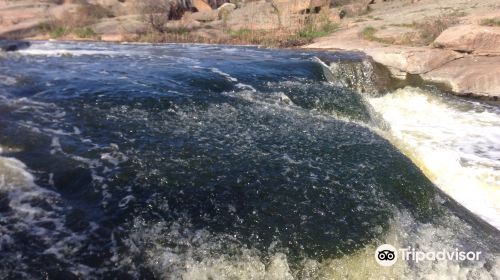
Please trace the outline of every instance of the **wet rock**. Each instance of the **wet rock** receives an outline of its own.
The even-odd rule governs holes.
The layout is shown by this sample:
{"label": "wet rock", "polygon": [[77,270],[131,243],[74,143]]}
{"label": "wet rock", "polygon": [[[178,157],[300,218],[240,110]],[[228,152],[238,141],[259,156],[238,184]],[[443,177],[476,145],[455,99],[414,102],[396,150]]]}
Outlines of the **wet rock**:
{"label": "wet rock", "polygon": [[8,212],[11,209],[9,205],[10,201],[10,200],[7,193],[5,192],[0,192],[0,213],[4,212]]}
{"label": "wet rock", "polygon": [[26,41],[22,41],[4,40],[0,40],[0,47],[1,51],[8,52],[15,51],[28,48],[29,46],[30,48],[30,43]]}
{"label": "wet rock", "polygon": [[397,87],[400,82],[393,78],[390,71],[382,65],[376,62],[372,58],[363,55],[351,60],[343,60],[337,59],[333,56],[324,55],[317,58],[320,60],[324,70],[324,74],[328,81],[341,87],[345,87],[362,93],[374,94],[376,95]]}

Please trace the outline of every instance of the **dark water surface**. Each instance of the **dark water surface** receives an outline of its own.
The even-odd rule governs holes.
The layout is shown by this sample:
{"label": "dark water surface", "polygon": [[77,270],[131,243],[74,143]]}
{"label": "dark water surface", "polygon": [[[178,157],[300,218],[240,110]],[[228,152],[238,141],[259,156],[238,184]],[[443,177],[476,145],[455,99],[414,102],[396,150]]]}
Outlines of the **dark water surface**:
{"label": "dark water surface", "polygon": [[[37,43],[29,50],[0,58],[0,145],[3,151],[0,158],[0,278],[66,279],[81,278],[131,279],[135,278],[200,279],[287,279],[328,279],[338,277],[350,267],[365,267],[363,276],[377,279],[379,268],[358,261],[367,249],[366,257],[373,263],[371,247],[388,241],[425,248],[460,248],[484,251],[485,258],[475,263],[424,264],[399,268],[389,273],[402,276],[456,273],[455,277],[494,279],[498,264],[496,244],[450,212],[430,181],[390,143],[372,131],[370,113],[360,94],[327,83],[313,53],[266,50],[249,47],[182,45],[118,45],[91,43]],[[337,53],[338,59],[357,59],[355,54]]]}

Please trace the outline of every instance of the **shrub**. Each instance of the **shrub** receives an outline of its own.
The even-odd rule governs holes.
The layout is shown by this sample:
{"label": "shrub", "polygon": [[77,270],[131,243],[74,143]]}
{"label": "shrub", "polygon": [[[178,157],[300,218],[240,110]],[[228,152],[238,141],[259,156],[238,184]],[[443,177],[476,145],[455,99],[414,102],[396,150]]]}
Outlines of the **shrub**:
{"label": "shrub", "polygon": [[369,40],[373,40],[374,37],[375,39],[375,34],[377,31],[377,29],[371,26],[366,26],[361,32],[362,39],[363,38]]}
{"label": "shrub", "polygon": [[51,38],[58,38],[63,36],[67,34],[67,29],[61,26],[60,26],[53,29],[49,32]]}
{"label": "shrub", "polygon": [[443,15],[435,17],[429,18],[424,21],[420,23],[414,24],[419,31],[421,40],[423,44],[427,45],[432,43],[442,32],[450,27],[459,23],[458,18],[450,15]]}
{"label": "shrub", "polygon": [[76,36],[80,38],[91,38],[96,37],[97,34],[96,34],[92,28],[88,27],[83,27],[85,28],[78,28],[73,31]]}
{"label": "shrub", "polygon": [[69,28],[84,27],[93,24],[102,18],[109,17],[114,17],[113,13],[108,9],[100,5],[96,4],[86,4],[79,6],[76,10],[74,14],[65,13],[61,19],[61,24]]}

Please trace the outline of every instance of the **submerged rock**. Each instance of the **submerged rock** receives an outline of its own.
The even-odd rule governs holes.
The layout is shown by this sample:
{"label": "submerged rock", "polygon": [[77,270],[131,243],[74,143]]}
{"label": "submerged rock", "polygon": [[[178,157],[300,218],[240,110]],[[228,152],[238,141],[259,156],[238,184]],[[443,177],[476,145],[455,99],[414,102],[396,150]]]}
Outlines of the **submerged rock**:
{"label": "submerged rock", "polygon": [[360,54],[360,55],[351,60],[339,59],[333,56],[323,55],[318,57],[324,70],[324,74],[328,81],[338,86],[348,88],[361,93],[375,94],[374,95],[383,93],[398,87],[401,82],[391,76],[391,72],[381,64],[376,62],[370,57]]}
{"label": "submerged rock", "polygon": [[6,52],[15,51],[28,48],[31,44],[29,42],[25,41],[4,40],[3,40],[0,40],[0,50]]}

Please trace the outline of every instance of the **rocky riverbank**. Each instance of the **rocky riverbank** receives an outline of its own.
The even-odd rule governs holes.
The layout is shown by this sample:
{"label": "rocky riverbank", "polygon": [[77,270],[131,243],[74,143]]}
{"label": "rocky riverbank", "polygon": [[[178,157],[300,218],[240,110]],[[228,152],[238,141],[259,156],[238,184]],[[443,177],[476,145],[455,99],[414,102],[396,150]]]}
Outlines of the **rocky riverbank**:
{"label": "rocky riverbank", "polygon": [[[454,94],[496,100],[500,97],[500,24],[491,18],[496,19],[500,14],[500,5],[491,3],[485,3],[483,8],[471,8],[460,3],[446,3],[450,1],[440,1],[441,9],[448,9],[455,8],[451,15],[456,15],[453,25],[447,28],[443,18],[449,17],[450,13],[446,14],[437,14],[434,19],[437,24],[442,24],[443,31],[438,33],[436,38],[426,44],[410,41],[420,35],[418,21],[429,20],[429,16],[420,13],[436,12],[436,4],[429,1],[422,1],[409,8],[403,5],[389,4],[383,4],[371,13],[371,17],[375,19],[365,21],[355,20],[348,24],[342,29],[326,37],[321,38],[303,48],[318,49],[360,51],[372,57],[374,61],[386,66],[390,71],[393,78],[403,81],[417,78],[426,83],[438,84]],[[492,8],[486,11],[486,7]],[[470,3],[475,1],[466,1]]]}

